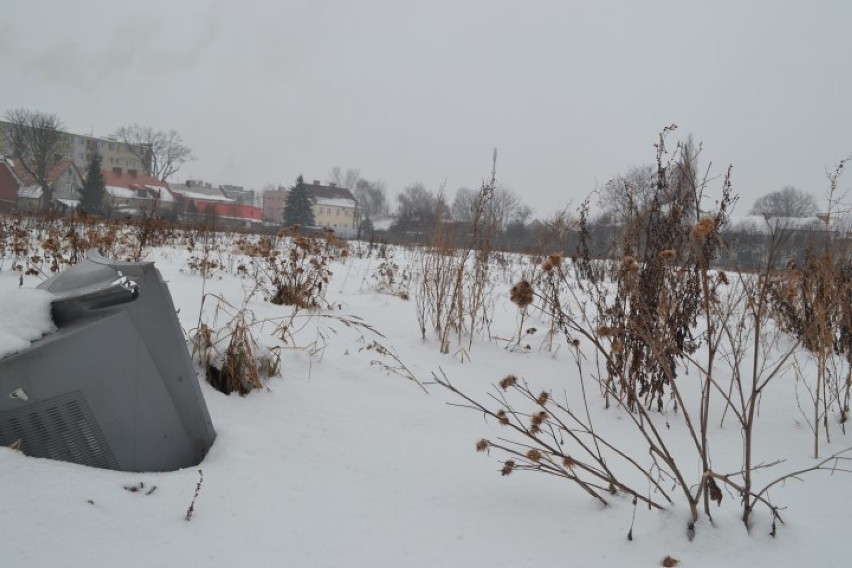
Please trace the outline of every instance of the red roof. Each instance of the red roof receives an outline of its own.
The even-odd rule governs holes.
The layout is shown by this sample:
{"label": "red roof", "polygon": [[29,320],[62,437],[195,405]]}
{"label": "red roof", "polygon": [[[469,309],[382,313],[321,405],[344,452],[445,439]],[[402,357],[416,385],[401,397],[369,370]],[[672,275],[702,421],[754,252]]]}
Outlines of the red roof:
{"label": "red roof", "polygon": [[151,186],[162,187],[170,190],[167,184],[154,177],[147,175],[132,175],[124,171],[120,174],[108,169],[104,169],[103,173],[105,185],[117,187],[132,188],[146,186]]}
{"label": "red roof", "polygon": [[135,190],[141,190],[152,191],[152,188],[161,188],[165,190],[176,201],[177,197],[168,184],[152,176],[138,174],[134,175],[124,171],[120,174],[108,169],[103,169],[104,183],[107,186],[125,188]]}
{"label": "red roof", "polygon": [[[74,167],[72,162],[68,160],[60,160],[53,165],[48,173],[48,183],[52,185],[62,176],[69,167]],[[15,159],[14,164],[14,172],[20,180],[23,186],[38,185],[34,178],[30,175],[19,161]]]}

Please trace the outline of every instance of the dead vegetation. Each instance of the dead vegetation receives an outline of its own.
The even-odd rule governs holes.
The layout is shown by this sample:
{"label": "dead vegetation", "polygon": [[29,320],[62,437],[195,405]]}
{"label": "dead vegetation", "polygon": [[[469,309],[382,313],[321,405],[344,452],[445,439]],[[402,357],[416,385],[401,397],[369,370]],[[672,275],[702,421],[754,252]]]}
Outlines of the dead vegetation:
{"label": "dead vegetation", "polygon": [[[814,434],[814,459],[833,434],[831,416],[845,435],[852,383],[852,265],[842,234],[808,250],[803,263],[782,263],[778,252],[784,229],[772,228],[761,271],[712,270],[712,261],[725,246],[722,231],[735,204],[730,167],[723,176],[713,212],[700,207],[710,189],[709,171],[698,172],[700,149],[689,142],[669,147],[674,125],[663,130],[656,142],[654,190],[648,201],[634,202],[627,192],[625,222],[606,259],[591,255],[588,200],[580,208],[577,249],[571,254],[542,251],[533,264],[515,264],[490,248],[495,228],[487,213],[495,182],[483,183],[473,206],[471,232],[460,236],[444,229],[439,216],[431,247],[407,250],[409,268],[403,268],[385,252],[373,276],[376,291],[412,301],[422,339],[436,339],[440,352],[468,360],[475,337],[483,337],[520,352],[532,349],[525,339],[537,332],[530,319],[545,320],[547,331],[542,345],[554,354],[562,348],[573,358],[563,393],[534,387],[536,378],[507,374],[485,395],[472,394],[464,383],[437,371],[432,381],[455,395],[460,406],[480,413],[499,427],[501,434],[476,441],[475,451],[499,457],[502,477],[528,470],[564,479],[604,506],[621,496],[654,510],[683,505],[688,508],[687,533],[691,538],[702,518],[712,522],[717,509],[734,507],[749,531],[757,508],[768,512],[774,537],[784,509],[773,500],[774,489],[809,472],[849,472],[848,449],[801,468],[781,472],[784,458],[767,458],[757,442],[762,397],[792,368],[810,397],[806,408],[799,406]],[[282,349],[300,348],[320,357],[332,332],[324,333],[322,325],[331,321],[362,331],[363,350],[377,354],[373,365],[425,387],[393,348],[364,336],[384,337],[359,318],[325,313],[332,262],[344,262],[349,250],[330,235],[320,238],[296,234],[223,236],[159,225],[154,218],[137,227],[80,219],[64,220],[0,217],[0,268],[44,276],[76,263],[92,247],[110,256],[139,260],[150,245],[173,244],[189,249],[188,272],[202,276],[202,299],[197,326],[189,333],[193,356],[214,388],[243,395],[265,386],[265,379],[282,373]],[[508,300],[517,307],[518,325],[510,340],[492,336],[493,296],[503,267],[503,278],[514,278]],[[239,303],[206,292],[206,283],[223,271],[241,277],[245,295]],[[733,463],[714,454],[724,426],[735,428],[740,460]],[[274,318],[257,319],[250,305],[256,298],[289,308]],[[598,405],[618,414],[624,420],[616,436],[593,407]],[[314,340],[306,344],[296,339],[307,324],[315,326]],[[833,200],[844,161],[829,178]],[[817,371],[811,374],[799,358],[804,349]]]}
{"label": "dead vegetation", "polygon": [[[762,506],[770,515],[773,537],[783,509],[770,497],[770,491],[805,473],[851,471],[846,449],[807,467],[775,474],[785,459],[766,459],[755,438],[760,424],[759,404],[768,388],[789,369],[800,342],[784,340],[784,332],[798,329],[799,340],[814,343],[819,351],[842,350],[845,327],[837,325],[833,336],[825,335],[825,327],[845,320],[844,295],[828,289],[828,282],[849,281],[845,273],[811,266],[807,276],[776,271],[779,234],[772,237],[762,273],[711,271],[711,263],[725,243],[720,233],[735,201],[728,167],[715,210],[709,214],[700,208],[710,176],[698,172],[699,149],[689,142],[678,144],[672,153],[666,148],[673,125],[662,132],[657,141],[655,188],[646,206],[638,207],[627,197],[629,216],[608,260],[591,257],[587,224],[588,203],[581,207],[578,248],[569,264],[559,255],[545,257],[510,290],[510,300],[518,306],[521,322],[531,308],[550,319],[551,337],[560,334],[575,360],[568,381],[572,395],[537,390],[528,381],[509,374],[483,399],[439,372],[433,381],[461,398],[459,405],[483,414],[507,432],[494,439],[480,439],[475,450],[501,456],[501,475],[528,470],[566,479],[604,505],[620,494],[655,510],[683,502],[688,508],[687,534],[692,537],[702,516],[712,522],[715,508],[738,505],[743,523],[750,530],[755,509]],[[723,432],[712,426],[732,417],[739,431],[741,462],[731,463],[713,456]],[[591,410],[598,397],[625,420],[616,437]],[[814,398],[823,401],[814,414],[814,425],[827,414],[826,397],[842,389],[828,389],[818,378]],[[843,417],[844,405],[833,394],[829,396]],[[787,314],[787,324],[773,324],[779,314]]]}

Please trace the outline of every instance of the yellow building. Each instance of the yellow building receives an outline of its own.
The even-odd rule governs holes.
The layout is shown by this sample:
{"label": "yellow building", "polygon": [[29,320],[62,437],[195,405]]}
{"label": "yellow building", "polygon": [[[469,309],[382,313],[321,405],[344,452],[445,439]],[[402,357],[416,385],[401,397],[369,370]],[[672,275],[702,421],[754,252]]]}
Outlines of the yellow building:
{"label": "yellow building", "polygon": [[353,237],[357,235],[360,219],[360,215],[357,200],[349,190],[332,183],[327,186],[321,185],[317,179],[311,184],[305,183],[306,188],[315,201],[312,209],[316,225],[333,230],[338,235],[344,237]]}

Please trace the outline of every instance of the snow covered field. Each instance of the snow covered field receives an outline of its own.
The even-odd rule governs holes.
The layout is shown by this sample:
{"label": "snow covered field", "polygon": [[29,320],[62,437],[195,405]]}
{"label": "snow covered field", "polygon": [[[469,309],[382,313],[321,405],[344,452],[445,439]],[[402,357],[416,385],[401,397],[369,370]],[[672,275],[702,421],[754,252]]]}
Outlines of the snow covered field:
{"label": "snow covered field", "polygon": [[[100,470],[26,456],[7,448],[0,449],[0,567],[85,566],[306,566],[353,567],[500,566],[659,566],[667,554],[681,561],[679,566],[848,566],[847,538],[852,525],[852,476],[818,472],[773,490],[772,500],[787,507],[776,538],[769,537],[771,520],[765,510],[755,510],[751,535],[744,529],[734,495],[726,494],[712,525],[702,518],[692,541],[686,537],[687,509],[679,505],[660,513],[632,505],[628,497],[613,497],[605,508],[564,479],[521,471],[501,477],[498,458],[474,451],[477,439],[498,437],[501,429],[474,412],[446,404],[460,401],[433,384],[426,393],[413,382],[384,371],[372,361],[393,362],[364,347],[375,340],[395,351],[402,362],[424,383],[441,371],[462,389],[481,396],[509,372],[530,382],[536,390],[576,393],[576,365],[568,350],[540,350],[541,337],[534,337],[529,351],[514,352],[478,336],[465,359],[454,351],[443,356],[435,339],[421,340],[413,301],[377,292],[374,276],[382,260],[352,256],[334,263],[326,297],[335,308],[322,313],[358,316],[384,336],[328,318],[307,318],[291,344],[282,345],[281,374],[245,397],[222,395],[202,380],[202,388],[219,438],[200,467],[169,473],[134,474]],[[809,467],[812,434],[796,408],[794,378],[791,373],[775,383],[761,404],[759,460],[787,459],[783,472]],[[202,293],[218,294],[239,305],[251,284],[234,271],[218,270],[206,282],[186,266],[190,253],[180,247],[160,247],[147,252],[167,280],[184,330],[196,328]],[[518,327],[518,311],[507,295],[521,264],[517,262],[494,287],[493,336],[510,337]],[[593,415],[612,438],[632,436],[620,410],[604,410],[601,398],[591,397]],[[716,459],[737,463],[740,433],[729,423],[713,432],[733,445],[714,448]],[[259,292],[247,304],[258,319],[283,317],[290,309],[269,303]],[[18,273],[0,271],[0,296],[18,294]],[[852,445],[852,439],[837,432],[825,455]],[[191,520],[184,519],[199,481],[199,468],[204,476]],[[684,428],[676,413],[666,415],[673,431]],[[411,256],[396,250],[396,261],[403,269]],[[26,275],[23,287],[36,287],[41,278]],[[633,522],[632,542],[626,538]]]}

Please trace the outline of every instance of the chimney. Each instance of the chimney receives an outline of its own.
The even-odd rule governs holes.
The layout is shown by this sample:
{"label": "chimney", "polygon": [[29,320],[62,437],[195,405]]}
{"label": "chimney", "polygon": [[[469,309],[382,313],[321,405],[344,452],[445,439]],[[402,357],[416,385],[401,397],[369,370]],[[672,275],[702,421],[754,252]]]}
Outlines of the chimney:
{"label": "chimney", "polygon": [[313,180],[313,185],[321,185],[319,180]]}
{"label": "chimney", "polygon": [[333,188],[336,188],[337,186],[336,182],[330,182],[329,186]]}

